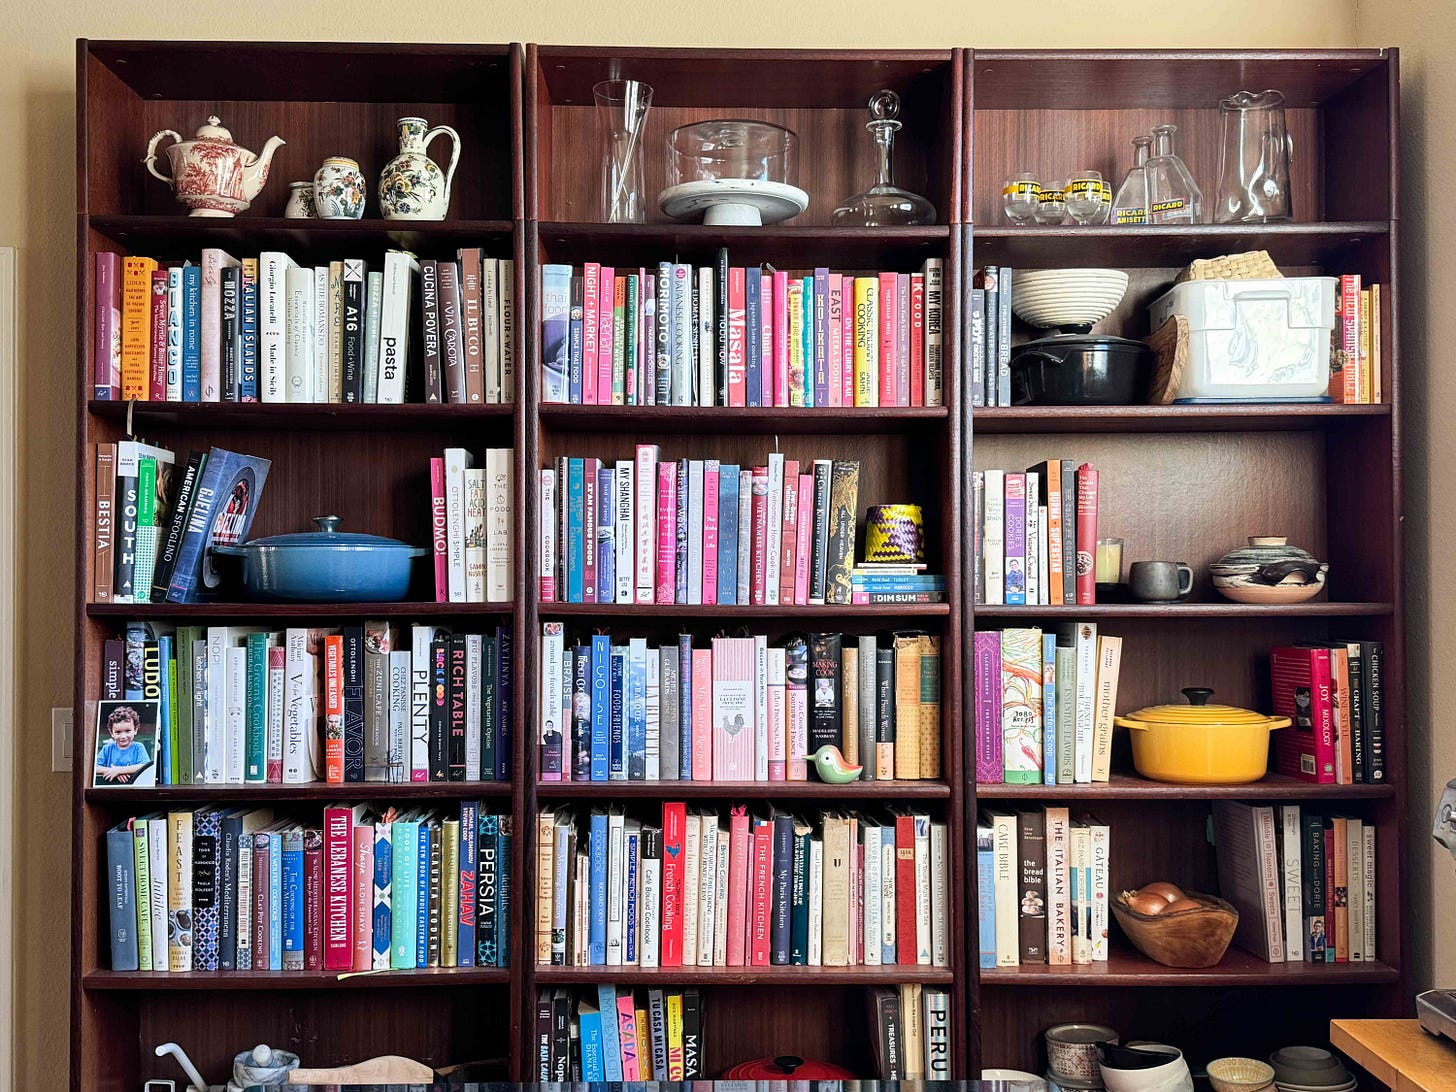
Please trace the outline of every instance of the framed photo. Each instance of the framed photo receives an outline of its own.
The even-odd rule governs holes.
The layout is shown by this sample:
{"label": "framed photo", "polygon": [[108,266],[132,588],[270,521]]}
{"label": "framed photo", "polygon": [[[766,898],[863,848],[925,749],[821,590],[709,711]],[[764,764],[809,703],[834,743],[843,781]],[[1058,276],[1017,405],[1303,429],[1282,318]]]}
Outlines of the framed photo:
{"label": "framed photo", "polygon": [[120,786],[153,787],[156,783],[157,734],[160,710],[160,701],[152,700],[106,700],[98,702],[96,744],[93,767],[93,787],[115,787]]}

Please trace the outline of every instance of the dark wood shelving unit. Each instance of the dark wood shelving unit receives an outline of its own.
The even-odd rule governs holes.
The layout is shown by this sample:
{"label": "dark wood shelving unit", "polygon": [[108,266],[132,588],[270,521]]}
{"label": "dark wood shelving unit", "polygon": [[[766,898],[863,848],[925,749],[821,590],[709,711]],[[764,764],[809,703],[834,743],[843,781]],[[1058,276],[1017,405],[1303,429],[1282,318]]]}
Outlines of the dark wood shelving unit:
{"label": "dark wood shelving unit", "polygon": [[[531,1078],[537,989],[603,983],[712,988],[707,1050],[712,1070],[786,1048],[872,1076],[865,989],[915,981],[947,987],[953,1003],[952,1077],[973,1077],[983,1064],[1039,1070],[1039,1033],[1048,1023],[1092,1018],[1142,1036],[1255,1056],[1288,1028],[1317,1036],[1330,1015],[1395,1015],[1408,1001],[1404,951],[1405,729],[1395,146],[1400,102],[1395,51],[742,50],[575,46],[79,41],[77,58],[78,542],[94,529],[94,446],[135,431],[179,449],[231,444],[274,461],[254,536],[304,529],[315,514],[337,513],[347,528],[430,542],[425,460],[447,446],[515,448],[517,535],[512,604],[91,604],[90,556],[77,556],[71,1085],[75,1092],[130,1092],[148,1075],[151,1044],[175,1038],[206,1071],[225,1071],[241,1041],[315,1046],[305,1060],[324,1066],[390,1051],[441,1066],[468,1058],[506,1058],[502,1077]],[[168,622],[364,618],[510,621],[517,641],[512,782],[95,789],[87,784],[102,641],[132,616]],[[450,803],[478,796],[515,817],[511,966],[337,976],[319,973],[129,974],[107,970],[103,832],[123,816],[172,803],[267,801],[304,812],[336,799]],[[580,968],[534,965],[536,815],[565,804],[622,801],[639,816],[672,799],[803,807],[914,804],[949,823],[951,964],[947,967]],[[97,251],[191,257],[210,244],[243,256],[278,247],[303,260],[409,249],[430,258],[475,244],[516,260],[518,393],[515,406],[135,405],[91,401],[92,263]],[[540,623],[549,618],[580,634],[607,627],[706,638],[734,626],[780,635],[817,628],[863,633],[914,626],[942,637],[942,780],[910,783],[539,783],[535,742]],[[943,408],[817,410],[581,407],[539,404],[539,275],[543,263],[711,261],[725,246],[734,264],[908,270],[932,256],[945,260],[946,399]],[[1354,272],[1388,286],[1383,406],[1261,405],[973,408],[962,380],[965,291],[977,266],[1126,268],[1129,297],[1098,331],[1145,336],[1144,307],[1190,259],[1263,248],[1291,275]],[[1378,964],[1267,965],[1236,949],[1209,971],[1171,971],[1117,945],[1105,967],[978,970],[974,828],[979,803],[1068,801],[1113,825],[1113,887],[1165,877],[1198,890],[1217,890],[1204,816],[1212,799],[1307,802],[1360,814],[1378,830]],[[911,500],[925,507],[928,561],[948,578],[947,604],[777,608],[538,603],[538,470],[562,454],[628,458],[637,442],[658,443],[666,456],[756,463],[767,453],[861,459],[861,505]],[[1121,772],[1097,786],[975,786],[971,746],[974,627],[1085,617],[1126,638],[1120,708],[1171,700],[1182,685],[1213,685],[1221,702],[1258,706],[1268,645],[1355,633],[1385,642],[1389,784],[1327,787],[1272,776],[1247,786],[1164,786]],[[1189,604],[977,609],[971,600],[970,467],[1029,465],[1056,452],[1091,459],[1103,473],[1102,528],[1127,539],[1126,555],[1177,557],[1199,570],[1251,533],[1282,533],[1331,562],[1327,599],[1269,610],[1225,602],[1200,580]],[[1293,223],[1257,227],[1013,228],[1002,221],[999,189],[1010,171],[1096,167],[1115,182],[1129,165],[1128,137],[1162,120],[1179,124],[1178,149],[1209,195],[1217,172],[1218,99],[1240,87],[1283,89],[1296,146]],[[644,80],[655,88],[645,138],[648,178],[660,177],[663,137],[673,126],[729,113],[781,123],[797,132],[810,208],[791,224],[749,229],[669,223],[650,201],[644,225],[598,224],[599,154],[591,86],[614,75]],[[288,179],[308,177],[327,154],[353,155],[371,183],[395,150],[394,119],[414,113],[459,129],[464,146],[448,219],[438,224],[283,220]],[[139,164],[137,149],[160,128],[189,130],[213,112],[250,148],[277,132],[287,140],[253,209],[234,219],[189,218]],[[936,223],[920,228],[837,229],[832,209],[868,179],[865,103],[882,86],[902,95],[895,180],[933,201]]]}

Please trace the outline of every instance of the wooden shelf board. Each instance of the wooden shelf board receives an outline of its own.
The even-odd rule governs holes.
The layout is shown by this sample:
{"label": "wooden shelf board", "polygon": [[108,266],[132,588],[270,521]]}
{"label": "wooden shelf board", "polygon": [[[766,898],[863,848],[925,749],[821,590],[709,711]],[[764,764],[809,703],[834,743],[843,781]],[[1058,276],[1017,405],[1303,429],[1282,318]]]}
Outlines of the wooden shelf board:
{"label": "wooden shelf board", "polygon": [[84,790],[87,802],[146,805],[154,802],[193,801],[212,803],[226,801],[348,801],[369,800],[510,798],[513,784],[509,781],[468,782],[448,781],[444,782],[358,782],[341,784],[317,782],[281,785],[179,785],[144,788],[90,787]]}
{"label": "wooden shelf board", "polygon": [[948,616],[949,603],[906,604],[853,604],[772,606],[702,605],[668,604],[540,603],[537,610],[541,616],[575,617],[638,618],[643,617],[728,619],[737,618],[843,618],[866,617],[904,618]]}
{"label": "wooden shelf board", "polygon": [[535,977],[538,985],[592,984],[609,981],[619,985],[632,985],[662,983],[676,985],[755,985],[760,984],[837,985],[888,984],[916,982],[933,984],[950,983],[954,977],[950,968],[893,965],[889,966],[822,967],[795,966],[739,967],[680,967],[656,968],[591,966],[587,967],[536,966]]}
{"label": "wooden shelf board", "polygon": [[1059,799],[1092,801],[1102,799],[1149,800],[1157,801],[1234,799],[1241,800],[1322,800],[1385,799],[1395,796],[1395,786],[1391,783],[1348,785],[1318,785],[1283,775],[1270,774],[1260,781],[1238,785],[1202,785],[1155,782],[1130,773],[1113,773],[1106,783],[1065,785],[976,783],[975,794],[978,799],[1049,800]]}
{"label": "wooden shelf board", "polygon": [[130,411],[133,423],[145,428],[165,427],[183,429],[319,429],[323,430],[464,428],[473,425],[511,426],[514,409],[512,405],[456,405],[412,403],[399,405],[364,404],[190,403],[102,401],[90,400],[88,410],[94,417],[125,422]]}
{"label": "wooden shelf board", "polygon": [[1111,603],[1084,606],[1031,606],[977,605],[974,609],[974,617],[989,619],[1025,619],[1036,618],[1059,619],[1086,618],[1126,619],[1139,618],[1198,619],[1293,617],[1369,617],[1390,615],[1395,608],[1391,602],[1310,602],[1280,605],[1256,605],[1224,601],[1205,603]]}
{"label": "wooden shelf board", "polygon": [[616,799],[625,798],[670,800],[688,798],[733,799],[865,799],[916,800],[949,799],[952,791],[947,783],[938,781],[861,781],[839,786],[816,781],[792,782],[764,782],[684,781],[540,782],[535,786],[538,799]]}
{"label": "wooden shelf board", "polygon": [[384,603],[295,603],[239,602],[182,604],[164,603],[88,603],[85,612],[92,617],[107,617],[169,619],[198,619],[221,618],[240,619],[333,618],[488,617],[497,618],[513,614],[513,603],[440,603],[432,600]]}
{"label": "wooden shelf board", "polygon": [[856,228],[783,224],[758,227],[717,226],[671,223],[621,224],[543,220],[539,225],[537,239],[548,260],[580,262],[610,252],[621,265],[653,265],[665,259],[710,264],[720,247],[726,247],[735,264],[771,262],[783,270],[800,270],[826,265],[838,270],[868,270],[883,265],[918,264],[928,257],[945,257],[952,228],[947,226]]}
{"label": "wooden shelf board", "polygon": [[1399,970],[1381,962],[1331,964],[1291,963],[1272,964],[1232,946],[1217,966],[1199,969],[1165,967],[1135,952],[1115,949],[1107,962],[1080,967],[1054,966],[1039,964],[979,971],[982,986],[1113,986],[1120,987],[1183,986],[1372,985],[1398,982]]}
{"label": "wooden shelf board", "polygon": [[1390,224],[1382,221],[1354,221],[1346,222],[1239,225],[1064,226],[1042,227],[1001,224],[972,227],[973,264],[1010,265],[1018,269],[1092,264],[1119,267],[1172,267],[1221,253],[1267,250],[1278,265],[1327,266],[1354,248],[1388,237]]}
{"label": "wooden shelf board", "polygon": [[86,990],[194,990],[356,989],[493,985],[508,985],[512,972],[506,968],[437,968],[359,973],[340,978],[341,972],[303,971],[144,972],[90,971],[83,975],[82,983]]}
{"label": "wooden shelf board", "polygon": [[1259,404],[1149,405],[1135,406],[1028,406],[975,408],[971,414],[971,432],[985,433],[1114,432],[1119,433],[1281,431],[1307,431],[1358,420],[1391,417],[1390,405],[1348,405],[1317,403]]}
{"label": "wooden shelf board", "polygon": [[948,407],[816,409],[663,406],[631,407],[544,404],[538,409],[542,424],[558,430],[625,432],[642,435],[652,432],[721,433],[731,435],[754,434],[850,434],[914,432],[949,423]]}
{"label": "wooden shelf board", "polygon": [[515,227],[511,220],[388,221],[380,219],[328,220],[252,216],[245,214],[230,218],[192,217],[184,215],[92,215],[87,220],[90,229],[126,247],[231,246],[260,249],[286,248],[307,251],[343,245],[405,248],[412,251],[439,248],[442,252],[460,245],[509,245]]}

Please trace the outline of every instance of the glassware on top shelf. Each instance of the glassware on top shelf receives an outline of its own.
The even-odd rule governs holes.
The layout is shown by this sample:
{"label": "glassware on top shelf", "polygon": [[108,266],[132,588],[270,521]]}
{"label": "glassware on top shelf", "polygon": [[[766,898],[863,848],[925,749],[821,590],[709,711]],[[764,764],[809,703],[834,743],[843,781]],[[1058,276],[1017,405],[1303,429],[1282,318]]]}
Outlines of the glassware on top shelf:
{"label": "glassware on top shelf", "polygon": [[651,86],[639,81],[615,79],[598,82],[593,89],[596,105],[596,114],[603,141],[600,217],[606,223],[640,223],[644,221],[646,200],[643,164],[642,137],[653,94]]}
{"label": "glassware on top shelf", "polygon": [[1148,222],[1156,224],[1190,224],[1202,222],[1202,193],[1183,161],[1175,152],[1173,138],[1178,126],[1171,124],[1164,124],[1152,127],[1153,153],[1145,165],[1148,195]]}
{"label": "glassware on top shelf", "polygon": [[1003,188],[1003,209],[1008,220],[1017,225],[1027,225],[1034,222],[1037,205],[1041,190],[1040,182],[1028,171],[1018,171],[1007,180]]}
{"label": "glassware on top shelf", "polygon": [[1260,93],[1241,91],[1219,102],[1222,125],[1222,141],[1219,180],[1214,218],[1218,223],[1263,223],[1291,219],[1290,168],[1293,142],[1286,125],[1284,96],[1277,90],[1267,90]]}
{"label": "glassware on top shelf", "polygon": [[1063,190],[1066,211],[1078,225],[1086,226],[1092,224],[1103,208],[1105,197],[1105,184],[1099,171],[1083,170],[1070,179]]}
{"label": "glassware on top shelf", "polygon": [[1039,195],[1035,215],[1036,223],[1045,226],[1053,226],[1061,224],[1066,214],[1064,183],[1058,179],[1043,186]]}
{"label": "glassware on top shelf", "polygon": [[1110,220],[1112,224],[1121,226],[1146,224],[1148,199],[1146,175],[1146,167],[1152,138],[1144,133],[1131,139],[1134,150],[1134,163],[1125,176],[1112,203]]}
{"label": "glassware on top shelf", "polygon": [[893,184],[892,159],[894,135],[903,125],[898,119],[901,104],[898,94],[889,90],[879,90],[870,97],[868,107],[871,118],[865,127],[873,135],[877,157],[877,173],[875,183],[868,189],[847,199],[834,211],[834,223],[840,226],[910,226],[932,224],[935,219],[935,208],[927,199]]}

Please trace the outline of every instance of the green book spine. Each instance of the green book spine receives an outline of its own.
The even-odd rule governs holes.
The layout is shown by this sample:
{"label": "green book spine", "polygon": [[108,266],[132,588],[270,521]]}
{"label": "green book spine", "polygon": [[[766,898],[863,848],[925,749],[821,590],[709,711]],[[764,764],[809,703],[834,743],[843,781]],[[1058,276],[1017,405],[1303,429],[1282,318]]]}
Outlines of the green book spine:
{"label": "green book spine", "polygon": [[179,700],[177,691],[178,679],[177,660],[174,646],[174,654],[163,666],[168,678],[169,723],[172,727],[172,745],[169,752],[169,784],[179,784],[178,775],[181,765],[178,755],[178,740],[179,736],[178,725]]}
{"label": "green book spine", "polygon": [[627,405],[635,405],[645,399],[639,399],[638,394],[643,388],[643,379],[639,373],[642,356],[640,351],[638,322],[639,278],[635,273],[627,277],[624,314],[626,327],[624,337],[626,361],[626,381],[625,400]]}
{"label": "green book spine", "polygon": [[196,627],[179,627],[176,636],[177,659],[176,664],[177,680],[173,689],[177,702],[177,711],[173,718],[174,736],[172,754],[175,765],[173,784],[193,784],[194,758],[193,695],[193,667],[194,647],[199,631]]}
{"label": "green book spine", "polygon": [[245,781],[251,783],[264,783],[266,779],[267,664],[267,648],[268,636],[265,632],[248,634],[246,645],[246,664]]}
{"label": "green book spine", "polygon": [[137,927],[139,970],[152,971],[152,938],[150,904],[150,862],[148,842],[148,822],[144,819],[132,820],[133,840],[135,856]]}
{"label": "green book spine", "polygon": [[612,383],[612,405],[626,405],[625,353],[626,349],[625,330],[625,277],[616,277],[614,286],[610,286],[613,292],[613,334],[612,357],[613,362]]}
{"label": "green book spine", "polygon": [[796,826],[793,839],[792,862],[792,889],[790,911],[790,965],[807,965],[808,960],[809,896],[809,863],[811,830],[806,826]]}

